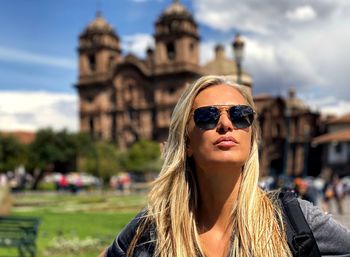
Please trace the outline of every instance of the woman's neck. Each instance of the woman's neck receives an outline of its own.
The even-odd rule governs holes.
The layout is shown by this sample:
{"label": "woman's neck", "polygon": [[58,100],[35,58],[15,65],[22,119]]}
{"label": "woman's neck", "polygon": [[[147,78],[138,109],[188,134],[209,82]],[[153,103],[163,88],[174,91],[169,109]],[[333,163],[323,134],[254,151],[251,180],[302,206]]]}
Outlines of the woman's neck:
{"label": "woman's neck", "polygon": [[199,204],[197,212],[197,222],[199,230],[204,232],[212,229],[219,230],[223,232],[231,228],[230,223],[231,216],[233,207],[237,201],[239,189],[241,181],[241,168],[229,171],[225,170],[197,170],[197,177],[200,197],[199,198]]}

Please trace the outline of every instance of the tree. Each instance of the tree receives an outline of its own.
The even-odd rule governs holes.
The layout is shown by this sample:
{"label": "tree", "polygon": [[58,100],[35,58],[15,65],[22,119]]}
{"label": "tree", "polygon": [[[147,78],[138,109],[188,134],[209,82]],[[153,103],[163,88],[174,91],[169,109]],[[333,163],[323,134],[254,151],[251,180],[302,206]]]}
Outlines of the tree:
{"label": "tree", "polygon": [[159,172],[162,162],[160,156],[160,147],[158,142],[150,141],[151,140],[142,139],[131,146],[131,147],[126,153],[123,158],[122,163],[126,170],[134,172],[144,173],[145,172]]}
{"label": "tree", "polygon": [[81,157],[86,156],[92,155],[94,152],[94,142],[92,139],[90,134],[86,133],[77,133],[76,135],[75,133],[75,138],[77,146],[77,155]]}
{"label": "tree", "polygon": [[121,155],[114,144],[100,142],[95,145],[97,154],[97,160],[98,172],[101,177],[105,179],[110,178],[111,176],[116,174],[122,170],[120,163],[120,159]]}
{"label": "tree", "polygon": [[16,168],[21,165],[25,165],[27,161],[26,154],[26,149],[25,145],[21,144],[17,139],[11,136],[5,136],[0,134],[0,172],[5,172],[11,170],[13,171]]}
{"label": "tree", "polygon": [[121,171],[120,158],[120,154],[117,149],[115,145],[105,142],[101,141],[95,143],[91,145],[90,149],[81,155],[79,159],[79,169],[85,171],[94,175],[102,178],[106,181],[112,176],[116,174]]}
{"label": "tree", "polygon": [[29,149],[29,156],[28,156],[30,167],[32,170],[36,169],[40,171],[35,177],[33,185],[33,189],[35,189],[46,171],[50,171],[54,170],[62,172],[66,172],[70,171],[75,170],[76,165],[77,151],[77,141],[75,135],[64,130],[55,133],[52,129],[42,129],[37,132],[35,140],[30,144]]}

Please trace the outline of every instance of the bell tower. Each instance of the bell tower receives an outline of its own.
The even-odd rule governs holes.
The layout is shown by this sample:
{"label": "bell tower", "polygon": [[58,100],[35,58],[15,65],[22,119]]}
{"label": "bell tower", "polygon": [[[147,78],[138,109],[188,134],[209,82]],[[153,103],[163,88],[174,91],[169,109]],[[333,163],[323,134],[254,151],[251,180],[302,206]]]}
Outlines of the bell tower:
{"label": "bell tower", "polygon": [[155,63],[157,66],[180,65],[186,64],[199,65],[199,38],[197,25],[192,16],[185,6],[181,4],[179,0],[173,0],[172,4],[166,8],[162,14],[160,15],[155,24],[155,40],[156,44],[155,55]]}
{"label": "bell tower", "polygon": [[111,138],[111,122],[110,111],[113,106],[112,98],[113,92],[113,87],[110,79],[114,65],[120,62],[121,56],[120,44],[118,36],[110,24],[104,19],[99,11],[98,11],[94,20],[90,22],[79,37],[79,45],[78,49],[79,57],[79,80],[76,86],[79,94],[79,102],[80,130],[84,132],[88,132],[92,138],[108,140]]}
{"label": "bell tower", "polygon": [[106,75],[111,70],[110,68],[114,62],[118,62],[121,54],[119,38],[110,24],[108,24],[99,11],[97,11],[96,18],[88,25],[79,38],[79,46],[78,50],[79,54],[79,80],[89,77],[97,77]]}

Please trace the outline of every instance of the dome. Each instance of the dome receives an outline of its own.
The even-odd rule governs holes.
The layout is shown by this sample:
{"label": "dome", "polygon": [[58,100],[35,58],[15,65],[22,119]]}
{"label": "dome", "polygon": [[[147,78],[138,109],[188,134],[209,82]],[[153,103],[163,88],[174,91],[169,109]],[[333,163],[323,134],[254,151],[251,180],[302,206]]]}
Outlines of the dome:
{"label": "dome", "polygon": [[308,106],[300,99],[296,97],[296,90],[294,88],[290,88],[288,92],[288,99],[287,97],[286,101],[288,108],[292,109],[301,110],[307,110],[308,108]]}
{"label": "dome", "polygon": [[189,13],[184,5],[183,5],[178,1],[173,1],[173,2],[164,12],[165,15],[180,14],[189,14]]}
{"label": "dome", "polygon": [[224,57],[220,56],[216,56],[215,59],[212,60],[203,66],[203,70],[208,74],[228,75],[236,74],[237,72],[237,68],[236,63]]}
{"label": "dome", "polygon": [[162,15],[161,15],[162,17],[173,16],[181,16],[192,17],[190,13],[183,4],[181,4],[179,0],[174,0],[172,4],[166,8]]}
{"label": "dome", "polygon": [[97,12],[96,17],[93,21],[89,23],[85,31],[87,33],[94,33],[98,32],[111,33],[115,33],[114,29],[113,28],[102,16],[100,12]]}
{"label": "dome", "polygon": [[[215,55],[214,59],[205,64],[202,68],[204,73],[208,75],[212,74],[228,76],[232,76],[236,77],[237,75],[237,66],[235,62],[232,60],[227,58],[226,59],[224,46],[223,46],[219,44],[215,48]],[[242,71],[241,78],[243,82],[250,84],[252,84],[252,79],[250,75],[243,70]]]}

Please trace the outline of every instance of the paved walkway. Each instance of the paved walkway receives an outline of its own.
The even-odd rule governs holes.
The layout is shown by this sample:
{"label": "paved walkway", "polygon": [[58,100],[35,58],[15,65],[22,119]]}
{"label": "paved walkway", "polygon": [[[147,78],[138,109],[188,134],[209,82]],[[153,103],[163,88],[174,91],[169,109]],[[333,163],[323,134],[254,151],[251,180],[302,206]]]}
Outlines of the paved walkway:
{"label": "paved walkway", "polygon": [[330,205],[330,212],[337,221],[346,226],[350,229],[350,195],[348,195],[345,200],[344,203],[344,213],[343,215],[339,215],[337,211],[337,209],[336,202],[333,200]]}

